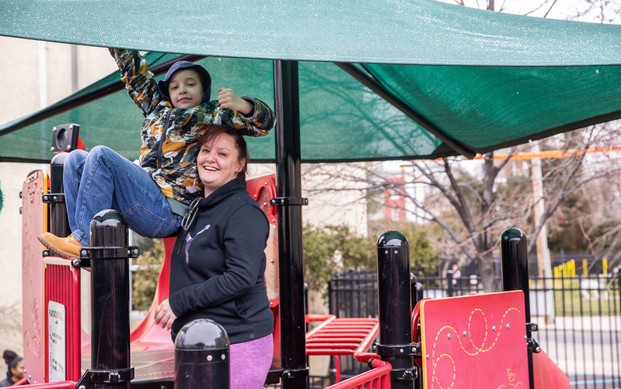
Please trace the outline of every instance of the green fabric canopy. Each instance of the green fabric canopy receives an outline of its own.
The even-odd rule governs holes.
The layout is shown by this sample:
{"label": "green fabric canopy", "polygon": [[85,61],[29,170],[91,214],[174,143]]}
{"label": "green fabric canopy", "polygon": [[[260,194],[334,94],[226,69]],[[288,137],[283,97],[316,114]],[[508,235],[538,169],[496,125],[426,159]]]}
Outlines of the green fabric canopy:
{"label": "green fabric canopy", "polygon": [[[273,106],[272,58],[300,61],[300,106],[302,161],[309,162],[431,158],[457,154],[463,150],[480,153],[621,117],[621,26],[549,20],[476,10],[427,0],[315,2],[277,1],[266,4],[241,0],[231,6],[228,2],[196,0],[177,2],[101,0],[80,1],[54,0],[11,0],[0,4],[0,35],[100,46],[110,46],[210,56],[197,61],[210,70],[215,87],[230,87],[241,95],[255,96]],[[139,130],[143,117],[122,89],[117,72],[50,107],[0,127],[0,161],[50,161],[51,129],[56,124],[78,123],[87,149],[100,144],[110,146],[126,157],[136,159],[140,145]],[[273,136],[249,140],[250,152],[255,161],[273,161],[274,153]],[[152,68],[170,62],[176,55],[153,52],[146,56]],[[365,86],[349,74],[356,73],[366,81]]]}

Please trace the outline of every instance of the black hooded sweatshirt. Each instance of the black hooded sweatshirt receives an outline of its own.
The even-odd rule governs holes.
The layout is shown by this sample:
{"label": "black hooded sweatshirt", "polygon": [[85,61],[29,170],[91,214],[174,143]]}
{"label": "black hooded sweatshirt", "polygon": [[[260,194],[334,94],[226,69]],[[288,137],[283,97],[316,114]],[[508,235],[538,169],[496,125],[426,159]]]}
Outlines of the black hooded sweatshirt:
{"label": "black hooded sweatshirt", "polygon": [[193,205],[187,217],[192,221],[187,231],[183,231],[177,239],[171,260],[169,304],[177,317],[173,324],[171,334],[174,342],[177,333],[184,325],[195,319],[204,318],[213,320],[224,327],[232,344],[254,340],[271,334],[275,326],[264,284],[264,274],[266,267],[265,249],[269,233],[269,224],[266,216],[255,201],[247,194],[245,178],[241,176],[220,187],[206,198]]}

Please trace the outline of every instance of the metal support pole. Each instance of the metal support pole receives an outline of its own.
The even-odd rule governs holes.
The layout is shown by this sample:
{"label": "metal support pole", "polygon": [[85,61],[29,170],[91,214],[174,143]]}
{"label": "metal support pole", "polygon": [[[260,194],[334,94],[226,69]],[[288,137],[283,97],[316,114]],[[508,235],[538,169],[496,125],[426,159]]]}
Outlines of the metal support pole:
{"label": "metal support pole", "polygon": [[59,153],[53,157],[50,163],[50,193],[47,197],[46,202],[50,203],[50,232],[55,235],[61,237],[65,237],[71,234],[64,197],[63,177],[64,163],[69,153]]}
{"label": "metal support pole", "polygon": [[230,341],[224,328],[216,322],[206,319],[197,319],[183,326],[179,332],[175,340],[175,388],[182,389],[230,389]]}
{"label": "metal support pole", "polygon": [[539,353],[540,349],[532,337],[532,332],[537,330],[537,326],[531,322],[530,310],[530,306],[527,241],[526,235],[520,230],[516,228],[509,228],[501,235],[502,269],[502,281],[503,291],[522,290],[524,294],[526,330],[527,334],[529,380],[530,388],[534,388],[533,363],[533,352]]}
{"label": "metal support pole", "polygon": [[307,203],[301,197],[301,161],[299,106],[298,63],[294,61],[283,61],[275,60],[274,65],[274,86],[275,108],[277,118],[276,141],[277,189],[279,198],[272,200],[271,204],[279,206],[277,219],[279,252],[281,336],[281,356],[283,372],[282,381],[283,389],[303,389],[308,387],[308,370],[306,360],[305,337],[304,294],[302,235],[302,214],[301,205]]}
{"label": "metal support pole", "polygon": [[137,257],[139,253],[138,247],[128,247],[128,234],[126,221],[121,214],[113,210],[104,210],[94,216],[90,225],[90,236],[91,247],[83,247],[80,251],[80,259],[73,262],[80,266],[84,267],[91,266],[91,369],[85,373],[80,382],[87,389],[130,388],[130,382],[134,375],[134,370],[130,366],[130,338],[129,303],[130,299],[129,280],[129,257]]}
{"label": "metal support pole", "polygon": [[391,375],[391,385],[393,389],[413,388],[418,371],[415,366],[413,356],[421,354],[418,344],[412,342],[411,314],[412,316],[410,277],[409,246],[407,239],[402,233],[395,231],[389,231],[381,235],[377,243],[377,262],[379,309],[379,344],[375,344],[373,348],[380,355],[381,359],[390,363],[393,367]]}

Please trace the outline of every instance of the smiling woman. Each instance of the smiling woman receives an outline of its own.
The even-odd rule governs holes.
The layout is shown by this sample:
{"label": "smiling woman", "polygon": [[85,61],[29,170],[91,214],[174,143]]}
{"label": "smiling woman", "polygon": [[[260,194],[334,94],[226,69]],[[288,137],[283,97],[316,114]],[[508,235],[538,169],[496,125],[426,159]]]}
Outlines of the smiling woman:
{"label": "smiling woman", "polygon": [[196,319],[205,318],[213,320],[225,328],[231,343],[231,389],[262,388],[272,361],[273,351],[272,335],[274,324],[264,283],[266,257],[264,252],[269,234],[269,224],[266,216],[257,203],[246,191],[245,172],[249,158],[245,140],[234,127],[223,125],[213,125],[198,141],[197,169],[205,190],[205,198],[195,200],[182,223],[183,231],[177,239],[171,259],[170,286],[169,298],[156,309],[156,322],[170,329],[173,340],[184,325]]}
{"label": "smiling woman", "polygon": [[205,194],[205,198],[221,186],[239,176],[246,173],[249,160],[246,143],[242,136],[231,127],[227,126],[213,126],[211,130],[206,132],[199,140],[197,144],[199,151],[197,159],[197,165],[199,176],[204,186]]}

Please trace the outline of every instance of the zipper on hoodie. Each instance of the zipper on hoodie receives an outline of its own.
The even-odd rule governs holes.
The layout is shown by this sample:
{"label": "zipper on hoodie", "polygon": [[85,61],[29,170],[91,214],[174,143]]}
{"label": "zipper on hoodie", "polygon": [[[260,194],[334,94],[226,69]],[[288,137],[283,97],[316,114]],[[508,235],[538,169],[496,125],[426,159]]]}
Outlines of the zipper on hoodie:
{"label": "zipper on hoodie", "polygon": [[165,122],[158,147],[157,158],[157,165],[158,169],[161,168],[163,155],[163,144],[166,138],[168,125],[169,123],[170,117],[172,113],[172,109],[170,109],[166,114]]}

